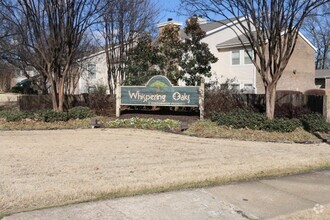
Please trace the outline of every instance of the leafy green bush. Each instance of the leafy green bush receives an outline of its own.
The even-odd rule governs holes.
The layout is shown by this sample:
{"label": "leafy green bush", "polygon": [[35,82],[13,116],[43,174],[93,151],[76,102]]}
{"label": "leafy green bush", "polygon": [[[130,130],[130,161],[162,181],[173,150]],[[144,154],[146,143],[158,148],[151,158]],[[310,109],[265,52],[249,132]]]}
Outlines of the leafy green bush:
{"label": "leafy green bush", "polygon": [[8,113],[9,112],[5,110],[1,110],[0,113],[0,118],[6,118],[6,116]]}
{"label": "leafy green bush", "polygon": [[312,132],[329,132],[330,130],[330,124],[326,122],[325,118],[320,114],[316,113],[312,113],[312,114],[305,115],[301,120],[305,130]]}
{"label": "leafy green bush", "polygon": [[63,121],[67,121],[69,119],[68,114],[69,113],[63,112],[57,112],[50,110],[47,110],[39,112],[39,120],[41,120],[45,122],[52,122]]}
{"label": "leafy green bush", "polygon": [[75,107],[70,110],[69,113],[63,112],[55,112],[51,110],[43,110],[36,112],[26,112],[14,111],[4,110],[0,111],[0,118],[4,118],[9,122],[17,122],[27,118],[31,119],[35,119],[46,122],[66,121],[70,118],[81,119],[90,117],[94,116],[94,114],[92,110],[91,110],[87,107]]}
{"label": "leafy green bush", "polygon": [[302,126],[302,124],[299,119],[278,118],[277,118],[276,118],[272,120],[266,120],[263,125],[261,129],[262,130],[273,132],[292,132],[297,129],[297,128]]}
{"label": "leafy green bush", "polygon": [[26,118],[33,119],[35,118],[35,114],[32,112],[26,112],[14,111],[10,111],[2,110],[4,111],[0,111],[0,118],[4,118],[9,122],[14,122],[21,121],[23,119],[28,119]]}
{"label": "leafy green bush", "polygon": [[245,109],[238,109],[228,112],[216,112],[211,115],[211,120],[215,122],[219,125],[232,126],[230,127],[237,128],[248,128],[256,130],[260,130],[263,126],[266,120],[267,120],[265,116],[262,114],[258,113]]}
{"label": "leafy green bush", "polygon": [[180,122],[175,120],[168,119],[162,120],[158,119],[146,118],[139,118],[133,117],[135,118],[125,119],[119,119],[112,121],[109,122],[108,127],[113,128],[139,128],[146,129],[165,130],[175,130],[179,128],[180,126]]}
{"label": "leafy green bush", "polygon": [[6,121],[11,122],[15,122],[20,121],[25,118],[25,114],[23,112],[9,111],[8,112],[5,117],[6,119]]}
{"label": "leafy green bush", "polygon": [[247,128],[255,130],[262,130],[274,132],[292,132],[297,128],[301,126],[301,122],[297,119],[289,119],[283,118],[271,120],[268,120],[264,114],[254,112],[250,110],[242,109],[237,109],[230,112],[217,112],[212,114],[211,120],[215,122],[219,125],[229,126],[237,129],[242,128]]}
{"label": "leafy green bush", "polygon": [[88,107],[78,106],[79,107],[75,107],[69,110],[68,115],[69,118],[76,119],[82,119],[92,117],[95,115],[93,111],[89,108]]}

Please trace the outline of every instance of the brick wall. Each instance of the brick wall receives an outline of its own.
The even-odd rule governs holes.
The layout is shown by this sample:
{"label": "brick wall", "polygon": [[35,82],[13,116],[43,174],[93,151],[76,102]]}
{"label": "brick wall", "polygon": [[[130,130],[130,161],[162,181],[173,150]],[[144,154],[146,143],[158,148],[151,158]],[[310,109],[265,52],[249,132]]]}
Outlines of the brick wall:
{"label": "brick wall", "polygon": [[[277,86],[277,90],[289,90],[305,92],[307,90],[314,89],[316,88],[315,83],[315,62],[314,64],[315,56],[315,52],[313,48],[304,40],[300,36],[297,41],[296,47],[289,62],[280,79]],[[259,74],[257,73],[256,83],[257,87],[257,93],[264,93],[264,86],[261,78]]]}

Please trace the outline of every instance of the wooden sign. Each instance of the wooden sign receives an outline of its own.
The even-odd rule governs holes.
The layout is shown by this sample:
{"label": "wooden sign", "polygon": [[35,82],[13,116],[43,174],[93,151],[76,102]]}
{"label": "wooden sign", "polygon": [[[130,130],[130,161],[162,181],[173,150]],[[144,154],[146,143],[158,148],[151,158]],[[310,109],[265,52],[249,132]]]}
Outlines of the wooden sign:
{"label": "wooden sign", "polygon": [[[117,103],[116,114],[118,118],[120,115],[120,105],[131,106],[169,106],[192,107],[199,107],[201,111],[201,106],[204,100],[204,83],[202,83],[201,87],[195,86],[186,86],[182,87],[178,86],[173,86],[171,82],[164,76],[157,75],[153,77],[149,80],[145,86],[117,86],[116,99]],[[201,118],[203,117],[201,114]]]}

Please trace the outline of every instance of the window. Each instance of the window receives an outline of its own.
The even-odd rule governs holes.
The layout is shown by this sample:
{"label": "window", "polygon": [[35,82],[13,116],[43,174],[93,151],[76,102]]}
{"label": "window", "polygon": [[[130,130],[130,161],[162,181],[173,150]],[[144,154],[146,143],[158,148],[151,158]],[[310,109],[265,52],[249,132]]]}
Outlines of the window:
{"label": "window", "polygon": [[232,89],[238,91],[240,89],[240,85],[238,84],[232,84],[231,87],[232,85]]}
{"label": "window", "polygon": [[88,64],[87,69],[88,73],[88,77],[91,79],[95,79],[96,77],[96,65],[94,64]]}
{"label": "window", "polygon": [[89,86],[88,89],[88,93],[91,93],[96,91],[96,86]]}
{"label": "window", "polygon": [[229,84],[227,83],[223,83],[225,84],[220,84],[220,89],[222,90],[226,90],[230,88],[228,88]]}
{"label": "window", "polygon": [[23,71],[23,70],[16,69],[15,73],[16,75],[16,77],[23,77],[24,76]]}
{"label": "window", "polygon": [[244,84],[244,87],[248,89],[252,89],[253,87],[253,85],[251,84]]}
{"label": "window", "polygon": [[244,64],[252,64],[252,60],[250,59],[249,54],[253,59],[253,54],[252,49],[248,49],[246,53],[246,51],[244,51]]}
{"label": "window", "polygon": [[235,50],[233,51],[232,52],[232,65],[239,65],[240,63],[240,51],[239,50]]}

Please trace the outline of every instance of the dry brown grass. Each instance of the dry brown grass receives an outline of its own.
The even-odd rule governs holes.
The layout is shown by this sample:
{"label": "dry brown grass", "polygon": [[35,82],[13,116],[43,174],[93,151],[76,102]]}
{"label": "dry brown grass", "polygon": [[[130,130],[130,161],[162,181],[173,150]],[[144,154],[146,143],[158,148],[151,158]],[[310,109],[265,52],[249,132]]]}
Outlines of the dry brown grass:
{"label": "dry brown grass", "polygon": [[164,191],[190,187],[213,185],[238,180],[251,179],[259,177],[292,173],[328,166],[330,162],[330,147],[325,144],[315,144],[311,145],[268,143],[199,138],[165,133],[161,132],[128,129],[89,130],[26,131],[8,131],[0,133],[0,214],[6,214],[97,199],[136,194]]}
{"label": "dry brown grass", "polygon": [[279,142],[321,142],[321,140],[314,135],[306,131],[302,128],[298,128],[293,132],[281,133],[283,132],[270,132],[258,130],[244,129],[234,129],[229,127],[223,126],[219,126],[214,122],[206,120],[204,121],[198,121],[191,125],[185,133],[191,135],[202,137],[220,138],[224,138],[240,140],[258,141]]}

